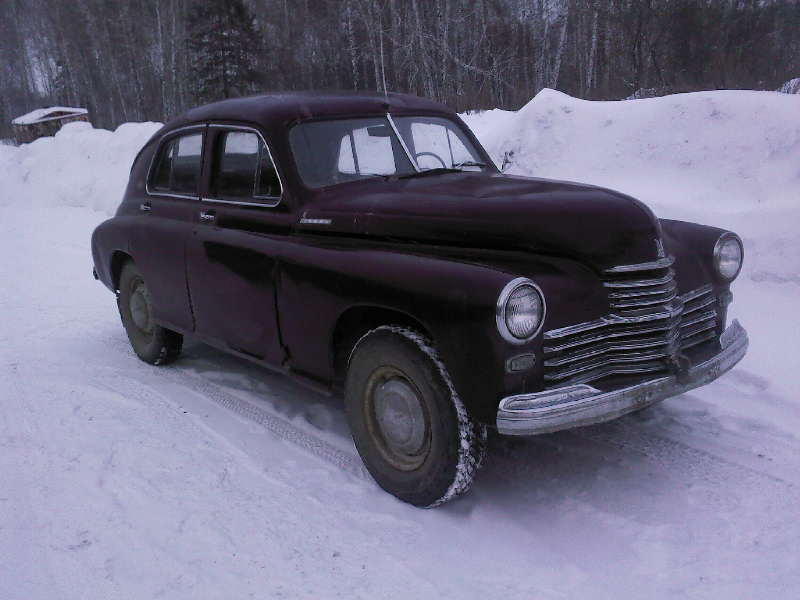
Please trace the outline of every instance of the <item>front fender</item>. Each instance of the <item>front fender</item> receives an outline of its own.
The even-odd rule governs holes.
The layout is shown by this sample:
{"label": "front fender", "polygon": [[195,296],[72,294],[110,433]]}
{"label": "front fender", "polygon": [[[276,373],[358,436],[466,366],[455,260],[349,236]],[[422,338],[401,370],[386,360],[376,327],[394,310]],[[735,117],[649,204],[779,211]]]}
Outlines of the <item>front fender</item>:
{"label": "front fender", "polygon": [[[352,307],[368,306],[402,313],[421,323],[431,336],[463,401],[474,416],[483,422],[493,424],[500,399],[509,394],[541,389],[541,333],[527,344],[513,345],[501,338],[495,322],[496,301],[503,287],[515,277],[530,276],[555,302],[566,301],[571,305],[586,299],[586,287],[565,285],[568,269],[585,274],[591,272],[575,263],[555,260],[537,269],[535,261],[504,264],[500,261],[481,263],[437,256],[418,255],[391,249],[354,249],[350,247],[324,247],[306,240],[294,243],[280,259],[278,306],[282,342],[288,351],[292,369],[326,383],[334,381],[335,369],[330,348],[338,317]],[[506,373],[506,360],[523,353],[534,353],[538,360],[532,369],[519,373]],[[564,318],[563,311],[555,310],[552,319],[557,324]]]}

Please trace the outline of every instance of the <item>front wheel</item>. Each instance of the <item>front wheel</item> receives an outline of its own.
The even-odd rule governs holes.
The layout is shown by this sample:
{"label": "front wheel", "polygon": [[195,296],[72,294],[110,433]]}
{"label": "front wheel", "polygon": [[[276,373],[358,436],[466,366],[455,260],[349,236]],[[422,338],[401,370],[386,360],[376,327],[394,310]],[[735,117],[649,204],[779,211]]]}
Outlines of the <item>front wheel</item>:
{"label": "front wheel", "polygon": [[182,348],[183,336],[173,331],[160,326],[154,321],[150,292],[141,274],[133,262],[129,261],[122,268],[119,285],[118,306],[121,319],[132,347],[139,358],[148,363],[156,365],[167,364],[178,357]]}
{"label": "front wheel", "polygon": [[456,393],[443,364],[429,341],[410,329],[394,326],[383,326],[371,331],[359,340],[351,355],[345,388],[345,405],[355,444],[369,472],[383,489],[404,501],[420,507],[434,507],[465,493],[470,487],[486,451],[486,428],[473,421]]}

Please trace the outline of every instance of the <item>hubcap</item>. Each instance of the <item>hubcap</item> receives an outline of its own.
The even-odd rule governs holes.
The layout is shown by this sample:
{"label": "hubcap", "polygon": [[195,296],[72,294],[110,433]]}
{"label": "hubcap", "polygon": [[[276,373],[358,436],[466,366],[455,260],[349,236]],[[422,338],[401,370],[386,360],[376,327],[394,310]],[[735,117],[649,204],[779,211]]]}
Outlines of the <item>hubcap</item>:
{"label": "hubcap", "polygon": [[143,332],[148,334],[152,332],[153,326],[151,317],[150,300],[149,294],[147,289],[143,282],[139,280],[134,286],[132,290],[129,302],[130,313],[133,321],[137,328]]}
{"label": "hubcap", "polygon": [[418,467],[424,462],[429,446],[429,431],[426,412],[417,389],[409,380],[395,369],[385,367],[373,373],[368,389],[368,401],[371,406],[370,417],[370,428],[385,459],[401,470],[412,470]]}

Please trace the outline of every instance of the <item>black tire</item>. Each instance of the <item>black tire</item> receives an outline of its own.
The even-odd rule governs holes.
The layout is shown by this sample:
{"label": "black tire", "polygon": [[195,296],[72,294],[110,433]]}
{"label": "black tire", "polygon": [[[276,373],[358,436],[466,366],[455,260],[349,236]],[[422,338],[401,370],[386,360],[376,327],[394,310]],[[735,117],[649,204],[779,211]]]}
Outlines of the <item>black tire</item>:
{"label": "black tire", "polygon": [[370,474],[383,489],[404,501],[420,507],[435,507],[468,491],[486,453],[486,428],[472,420],[457,394],[443,364],[429,341],[413,330],[396,326],[383,326],[369,332],[358,341],[351,355],[345,386],[345,401],[347,414],[355,444]]}
{"label": "black tire", "polygon": [[131,345],[138,357],[145,362],[155,365],[163,365],[174,361],[180,354],[182,348],[183,336],[173,331],[160,326],[154,322],[149,293],[143,277],[132,261],[127,261],[121,271],[117,301],[121,319]]}

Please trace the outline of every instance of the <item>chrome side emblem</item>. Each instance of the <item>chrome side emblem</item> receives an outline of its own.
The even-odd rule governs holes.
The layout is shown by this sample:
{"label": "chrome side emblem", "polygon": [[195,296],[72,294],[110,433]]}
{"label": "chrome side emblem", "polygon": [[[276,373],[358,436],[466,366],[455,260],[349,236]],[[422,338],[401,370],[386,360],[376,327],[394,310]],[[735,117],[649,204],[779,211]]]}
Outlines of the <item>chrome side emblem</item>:
{"label": "chrome side emblem", "polygon": [[332,220],[328,218],[310,218],[306,217],[304,212],[299,221],[299,224],[314,225],[331,225]]}
{"label": "chrome side emblem", "polygon": [[657,258],[665,258],[666,254],[664,248],[663,243],[660,238],[655,238],[654,242],[655,240]]}

